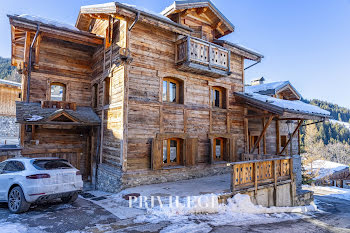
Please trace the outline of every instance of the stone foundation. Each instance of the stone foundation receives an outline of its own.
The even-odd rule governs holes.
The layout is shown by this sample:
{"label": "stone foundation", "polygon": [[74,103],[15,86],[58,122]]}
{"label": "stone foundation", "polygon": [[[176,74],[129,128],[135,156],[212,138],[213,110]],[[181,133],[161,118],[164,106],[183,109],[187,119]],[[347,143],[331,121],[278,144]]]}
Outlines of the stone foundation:
{"label": "stone foundation", "polygon": [[121,168],[115,167],[116,166],[111,166],[104,164],[100,164],[98,165],[97,174],[97,189],[102,191],[114,193],[120,192],[122,188],[121,180],[122,174]]}
{"label": "stone foundation", "polygon": [[19,135],[19,124],[14,122],[16,122],[16,117],[12,116],[0,116],[0,137],[4,138],[9,137],[18,137]]}
{"label": "stone foundation", "polygon": [[304,190],[299,190],[296,197],[296,206],[299,206],[310,205],[314,200],[313,192],[312,191]]}
{"label": "stone foundation", "polygon": [[111,166],[104,164],[98,165],[97,178],[97,189],[108,192],[112,192],[115,193],[127,188],[143,185],[162,183],[178,181],[217,175],[228,173],[231,171],[231,167],[226,166],[226,162],[222,164],[212,165],[200,165],[192,167],[182,167],[165,169],[153,171],[153,170],[140,171],[136,171],[124,173],[122,172],[121,168],[115,166]]}
{"label": "stone foundation", "polygon": [[161,183],[172,182],[191,179],[217,175],[228,173],[231,171],[231,167],[226,166],[226,162],[225,164],[211,165],[199,165],[192,167],[186,167],[172,168],[153,171],[152,170],[136,172],[132,172],[124,174],[122,180],[123,185],[123,189],[126,188],[133,187],[141,185],[154,184]]}
{"label": "stone foundation", "polygon": [[301,169],[302,167],[301,160],[301,156],[299,155],[293,155],[293,172],[295,175],[295,180],[297,192],[298,190],[299,192],[302,188],[302,173]]}

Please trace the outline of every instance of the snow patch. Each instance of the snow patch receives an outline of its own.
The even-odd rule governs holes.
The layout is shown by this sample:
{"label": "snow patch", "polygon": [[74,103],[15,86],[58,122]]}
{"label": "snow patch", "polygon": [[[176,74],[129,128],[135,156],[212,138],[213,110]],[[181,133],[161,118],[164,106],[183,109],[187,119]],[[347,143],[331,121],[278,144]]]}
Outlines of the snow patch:
{"label": "snow patch", "polygon": [[18,17],[26,19],[31,21],[40,22],[40,23],[49,25],[60,28],[65,28],[70,30],[79,31],[77,28],[72,25],[60,22],[50,19],[42,17],[25,14],[21,14],[23,15],[19,15]]}
{"label": "snow patch", "polygon": [[349,166],[342,164],[325,160],[316,160],[312,162],[312,166],[310,164],[306,166],[305,165],[305,169],[311,173],[316,173],[317,171],[319,175],[314,179],[321,179],[331,175],[336,172],[344,169],[349,167]]}
{"label": "snow patch", "polygon": [[43,117],[38,115],[32,115],[31,117],[24,119],[27,121],[31,122],[35,121],[39,121],[39,120],[43,119]]}
{"label": "snow patch", "polygon": [[26,233],[28,232],[28,228],[21,224],[17,223],[0,222],[0,232],[3,233]]}
{"label": "snow patch", "polygon": [[331,124],[338,124],[348,129],[349,131],[350,129],[350,123],[340,121],[331,119],[329,120]]}
{"label": "snow patch", "polygon": [[350,202],[350,189],[347,189],[330,186],[312,186],[304,185],[303,188],[304,189],[312,191],[319,195],[329,196],[342,199],[349,200]]}

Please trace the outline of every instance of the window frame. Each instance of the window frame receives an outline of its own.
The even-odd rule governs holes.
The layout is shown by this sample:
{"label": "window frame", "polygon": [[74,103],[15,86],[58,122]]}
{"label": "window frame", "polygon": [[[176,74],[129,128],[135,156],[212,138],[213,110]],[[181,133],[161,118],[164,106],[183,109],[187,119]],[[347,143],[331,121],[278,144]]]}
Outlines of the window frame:
{"label": "window frame", "polygon": [[[249,151],[251,151],[254,146],[256,142],[259,138],[259,136],[257,135],[250,135],[250,138],[249,145],[250,143],[249,147]],[[256,149],[258,150],[258,154],[260,154],[260,148],[261,142],[258,143],[260,144],[258,144]],[[256,137],[256,141],[255,139]]]}
{"label": "window frame", "polygon": [[[51,101],[55,101],[66,102],[67,100],[67,84],[60,82],[50,82],[49,91],[50,95],[49,96],[49,100]],[[62,100],[52,100],[52,86],[59,86],[63,87]]]}
{"label": "window frame", "polygon": [[[288,140],[288,136],[286,135],[280,135],[280,147],[284,148],[287,144]],[[285,140],[282,140],[282,138],[285,138]],[[284,142],[284,143],[281,142],[285,141]]]}
{"label": "window frame", "polygon": [[[163,139],[162,142],[161,150],[162,160],[162,165],[165,167],[172,166],[176,166],[181,165],[181,139],[179,138],[169,138],[167,139]],[[176,141],[177,143],[177,149],[176,154],[177,152],[176,162],[170,162],[170,141]],[[164,163],[163,151],[164,145],[164,141],[167,141],[167,163]]]}
{"label": "window frame", "polygon": [[[173,78],[163,78],[162,83],[162,102],[171,103],[175,103],[179,104],[180,102],[180,81],[177,80]],[[175,83],[176,87],[175,93],[176,95],[175,101],[170,102],[170,82]],[[167,83],[166,96],[166,100],[163,99],[164,87],[163,89],[164,83],[165,82]]]}
{"label": "window frame", "polygon": [[[224,89],[220,87],[212,87],[211,90],[211,106],[215,108],[224,108],[223,100],[224,96]],[[215,103],[215,92],[218,91],[219,93],[219,106],[216,106]]]}
{"label": "window frame", "polygon": [[[225,149],[224,151],[225,146],[225,142],[224,138],[220,137],[216,137],[218,138],[214,138],[213,153],[213,160],[216,161],[224,161],[224,157]],[[217,158],[216,155],[216,145],[217,147],[216,142],[218,140],[220,140],[220,144],[221,148],[220,147],[221,153],[221,154],[220,158]]]}
{"label": "window frame", "polygon": [[104,90],[103,105],[106,106],[107,106],[111,104],[111,89],[112,79],[110,77],[106,77],[103,82],[104,82]]}
{"label": "window frame", "polygon": [[[10,160],[12,161],[7,161],[7,162],[4,167],[1,174],[9,174],[16,173],[20,172],[25,171],[25,166],[23,162],[15,160]],[[24,167],[20,169],[22,170],[11,171],[7,171],[6,169],[9,164],[11,164],[12,163],[18,163],[22,165],[20,166]]]}

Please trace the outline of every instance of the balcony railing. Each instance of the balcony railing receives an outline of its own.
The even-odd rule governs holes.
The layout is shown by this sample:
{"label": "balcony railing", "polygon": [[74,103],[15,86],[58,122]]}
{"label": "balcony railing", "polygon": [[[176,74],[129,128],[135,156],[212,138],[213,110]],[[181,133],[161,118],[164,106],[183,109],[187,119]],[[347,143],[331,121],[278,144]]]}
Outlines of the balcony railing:
{"label": "balcony railing", "polygon": [[176,64],[178,65],[178,69],[185,71],[188,71],[200,74],[205,74],[217,78],[226,76],[230,75],[230,51],[218,45],[196,38],[189,36],[183,38],[176,42]]}
{"label": "balcony railing", "polygon": [[276,187],[278,183],[288,181],[288,180],[293,181],[293,161],[292,157],[284,156],[271,156],[265,159],[243,161],[230,163],[229,166],[232,166],[231,185],[231,191],[233,192],[253,188],[257,193],[258,186],[272,184],[274,184]]}
{"label": "balcony railing", "polygon": [[41,101],[41,107],[44,108],[51,108],[64,109],[71,110],[75,111],[76,109],[76,103],[72,102],[58,101]]}

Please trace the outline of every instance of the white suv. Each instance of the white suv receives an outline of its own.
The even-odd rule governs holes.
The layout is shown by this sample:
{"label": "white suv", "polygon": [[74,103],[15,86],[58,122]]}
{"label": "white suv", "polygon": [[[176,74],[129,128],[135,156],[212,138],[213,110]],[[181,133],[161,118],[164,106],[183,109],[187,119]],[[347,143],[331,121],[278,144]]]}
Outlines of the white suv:
{"label": "white suv", "polygon": [[27,211],[32,203],[33,203],[60,198],[64,202],[74,202],[78,196],[78,192],[82,190],[83,186],[82,175],[81,177],[80,171],[75,168],[64,159],[54,158],[13,158],[0,163],[0,202],[7,202],[10,212],[15,213],[21,213]]}

